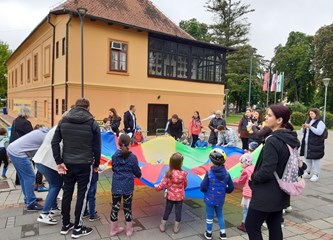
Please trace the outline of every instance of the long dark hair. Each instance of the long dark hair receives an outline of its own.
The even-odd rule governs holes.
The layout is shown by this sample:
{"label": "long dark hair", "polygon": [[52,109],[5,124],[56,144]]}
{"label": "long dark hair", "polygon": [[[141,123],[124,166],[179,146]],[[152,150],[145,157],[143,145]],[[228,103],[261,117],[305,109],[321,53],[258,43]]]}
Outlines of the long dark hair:
{"label": "long dark hair", "polygon": [[131,139],[127,134],[121,134],[119,137],[118,143],[121,151],[122,151],[122,157],[125,159],[130,155],[131,151],[130,152],[129,147]]}
{"label": "long dark hair", "polygon": [[[193,112],[196,113],[197,113],[198,117],[199,121],[200,119],[200,115],[198,111]],[[193,117],[194,119],[194,116]]]}
{"label": "long dark hair", "polygon": [[110,108],[109,111],[111,111],[113,114],[113,116],[111,117],[108,117],[113,120],[119,118],[119,114],[118,116],[117,112],[115,108]]}
{"label": "long dark hair", "polygon": [[288,129],[292,131],[294,130],[294,128],[290,122],[289,123],[291,112],[288,107],[284,106],[281,104],[274,104],[276,105],[272,105],[269,107],[273,113],[276,118],[276,119],[281,118],[283,119],[281,127],[284,128]]}
{"label": "long dark hair", "polygon": [[170,158],[169,164],[169,168],[166,173],[166,177],[171,179],[172,174],[172,170],[182,170],[181,168],[183,164],[183,160],[184,158],[182,154],[177,152],[178,153],[174,153]]}

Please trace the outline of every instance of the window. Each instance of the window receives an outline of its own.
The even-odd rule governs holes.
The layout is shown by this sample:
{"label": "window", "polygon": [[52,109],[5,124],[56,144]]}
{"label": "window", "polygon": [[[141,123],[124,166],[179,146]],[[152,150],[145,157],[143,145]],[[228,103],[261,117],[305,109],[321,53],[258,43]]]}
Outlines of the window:
{"label": "window", "polygon": [[56,44],[56,57],[58,60],[59,56],[59,41],[57,41]]}
{"label": "window", "polygon": [[23,62],[20,66],[20,84],[23,85]]}
{"label": "window", "polygon": [[36,80],[38,79],[38,54],[35,54],[33,58],[33,79]]}
{"label": "window", "polygon": [[64,37],[62,40],[62,56],[66,55],[65,54],[65,46],[66,42]]}
{"label": "window", "polygon": [[109,68],[110,71],[127,72],[127,58],[128,46],[126,43],[111,41],[110,44],[110,70]]}
{"label": "window", "polygon": [[63,100],[62,98],[62,115],[66,110],[66,104],[64,103],[66,103],[64,98]]}
{"label": "window", "polygon": [[59,113],[59,99],[56,99],[55,104],[55,114],[58,115]]}
{"label": "window", "polygon": [[44,77],[49,77],[50,75],[50,45],[49,45],[44,48],[44,62],[43,67],[44,67],[43,71]]}
{"label": "window", "polygon": [[38,106],[37,101],[34,101],[34,111],[35,109],[34,113],[34,117],[37,118],[38,114],[37,116],[38,112],[37,114],[37,108]]}
{"label": "window", "polygon": [[29,58],[27,61],[27,83],[30,83],[30,73],[31,61]]}
{"label": "window", "polygon": [[225,72],[224,70],[226,51],[211,49],[185,44],[170,41],[149,36],[149,40],[148,71],[148,75],[152,77],[161,77],[175,79],[185,79],[194,81],[198,81],[220,83],[224,82],[224,76]]}
{"label": "window", "polygon": [[47,104],[47,100],[44,100],[44,119],[47,119],[47,110],[48,112]]}
{"label": "window", "polygon": [[9,71],[8,76],[8,88],[11,88],[11,75]]}
{"label": "window", "polygon": [[15,86],[16,88],[18,84],[17,81],[17,76],[18,78],[17,73],[17,69],[15,69]]}
{"label": "window", "polygon": [[12,70],[11,75],[11,79],[12,83],[11,84],[13,88],[14,86],[14,74]]}

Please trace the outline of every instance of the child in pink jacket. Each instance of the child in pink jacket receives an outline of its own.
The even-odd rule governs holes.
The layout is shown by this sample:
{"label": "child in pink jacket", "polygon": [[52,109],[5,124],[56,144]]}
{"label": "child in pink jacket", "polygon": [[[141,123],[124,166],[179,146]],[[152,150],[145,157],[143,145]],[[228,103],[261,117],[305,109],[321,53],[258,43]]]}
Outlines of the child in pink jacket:
{"label": "child in pink jacket", "polygon": [[245,222],[249,206],[252,196],[252,191],[250,187],[249,186],[249,180],[253,172],[255,167],[252,163],[253,158],[251,153],[246,153],[241,156],[239,160],[243,169],[240,178],[238,178],[234,179],[234,183],[239,185],[243,185],[243,197],[241,203],[241,205],[243,209],[243,218],[242,222],[237,228],[242,231],[246,233]]}
{"label": "child in pink jacket", "polygon": [[175,153],[170,157],[169,168],[167,171],[160,184],[155,186],[155,189],[158,191],[167,190],[167,200],[165,210],[160,226],[160,231],[165,233],[165,225],[168,219],[174,205],[175,205],[175,211],[176,219],[173,231],[174,233],[178,233],[180,229],[181,214],[183,201],[185,197],[184,191],[187,185],[187,173],[181,169],[183,162],[183,155],[179,153]]}

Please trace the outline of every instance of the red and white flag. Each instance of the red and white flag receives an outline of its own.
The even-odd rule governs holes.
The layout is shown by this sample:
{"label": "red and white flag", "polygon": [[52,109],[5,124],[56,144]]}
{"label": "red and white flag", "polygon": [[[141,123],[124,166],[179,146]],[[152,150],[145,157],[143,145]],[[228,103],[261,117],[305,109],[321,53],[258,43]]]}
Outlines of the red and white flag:
{"label": "red and white flag", "polygon": [[273,92],[277,91],[276,90],[276,74],[273,74],[272,78],[271,87],[270,91]]}
{"label": "red and white flag", "polygon": [[269,73],[267,72],[266,71],[264,75],[263,90],[265,92],[267,92],[269,87]]}

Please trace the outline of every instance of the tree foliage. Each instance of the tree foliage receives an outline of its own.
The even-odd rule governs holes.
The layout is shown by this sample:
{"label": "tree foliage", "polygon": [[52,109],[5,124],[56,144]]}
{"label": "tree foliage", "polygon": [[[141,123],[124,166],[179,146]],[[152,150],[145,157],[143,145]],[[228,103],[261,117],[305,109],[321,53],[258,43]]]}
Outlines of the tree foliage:
{"label": "tree foliage", "polygon": [[196,18],[193,18],[189,20],[182,20],[179,24],[179,26],[197,40],[206,42],[210,42],[211,38],[211,37],[208,31],[208,25],[204,23],[200,23]]}
{"label": "tree foliage", "polygon": [[12,53],[10,49],[9,51],[9,45],[5,43],[0,40],[0,97],[5,97],[7,92],[7,78],[6,76],[7,72],[7,68],[5,63],[11,54]]}

